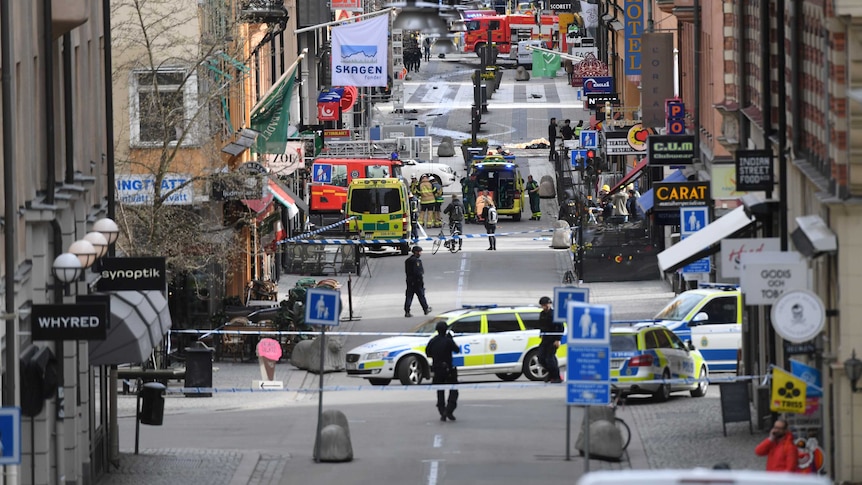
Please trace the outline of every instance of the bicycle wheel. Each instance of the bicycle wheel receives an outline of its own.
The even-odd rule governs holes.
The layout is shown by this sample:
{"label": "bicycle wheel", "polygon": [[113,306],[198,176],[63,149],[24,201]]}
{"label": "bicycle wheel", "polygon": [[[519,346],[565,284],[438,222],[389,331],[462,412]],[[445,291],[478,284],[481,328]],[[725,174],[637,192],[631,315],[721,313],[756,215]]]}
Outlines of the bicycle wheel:
{"label": "bicycle wheel", "polygon": [[441,246],[442,242],[440,239],[435,239],[433,243],[432,244],[432,254],[436,254]]}
{"label": "bicycle wheel", "polygon": [[622,445],[622,449],[626,451],[626,449],[630,443],[631,437],[631,431],[627,423],[622,419],[616,416],[615,420],[615,424],[617,428],[621,433]]}
{"label": "bicycle wheel", "polygon": [[452,239],[447,240],[448,245],[448,249],[449,249],[451,253],[456,253],[459,249],[458,244],[459,240],[454,238],[450,238]]}

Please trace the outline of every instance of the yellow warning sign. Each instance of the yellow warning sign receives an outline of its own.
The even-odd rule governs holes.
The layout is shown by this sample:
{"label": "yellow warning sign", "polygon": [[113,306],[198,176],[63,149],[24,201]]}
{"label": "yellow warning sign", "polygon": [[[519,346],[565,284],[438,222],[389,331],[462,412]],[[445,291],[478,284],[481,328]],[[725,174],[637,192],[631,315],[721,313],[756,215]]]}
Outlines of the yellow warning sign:
{"label": "yellow warning sign", "polygon": [[806,408],[806,394],[807,384],[801,379],[796,377],[780,368],[774,367],[772,373],[772,397],[770,406],[770,410],[774,412],[797,413],[804,413]]}

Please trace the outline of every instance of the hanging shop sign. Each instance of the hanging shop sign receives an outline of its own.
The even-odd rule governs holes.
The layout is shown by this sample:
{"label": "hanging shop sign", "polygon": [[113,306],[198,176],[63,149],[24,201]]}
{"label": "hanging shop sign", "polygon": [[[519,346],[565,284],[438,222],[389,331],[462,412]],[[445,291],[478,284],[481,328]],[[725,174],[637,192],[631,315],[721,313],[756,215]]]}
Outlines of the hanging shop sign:
{"label": "hanging shop sign", "polygon": [[96,284],[97,291],[144,290],[153,290],[164,291],[166,287],[166,265],[164,257],[103,257],[98,262],[98,270],[100,277]]}
{"label": "hanging shop sign", "polygon": [[736,187],[737,191],[769,191],[773,189],[774,181],[774,169],[772,157],[772,152],[768,150],[737,150],[735,154],[736,172]]}
{"label": "hanging shop sign", "polygon": [[682,207],[709,205],[710,200],[709,195],[710,182],[706,181],[694,181],[692,182],[678,182],[672,183],[658,182],[653,184],[654,211],[678,211]]}
{"label": "hanging shop sign", "polygon": [[648,145],[648,155],[651,166],[670,166],[691,165],[694,157],[694,135],[650,135],[647,141]]}
{"label": "hanging shop sign", "polygon": [[36,304],[32,305],[31,323],[32,340],[102,340],[106,339],[109,316],[108,308],[105,304],[91,303],[80,303],[76,304]]}
{"label": "hanging shop sign", "polygon": [[643,153],[631,145],[629,141],[629,133],[627,129],[626,131],[607,131],[604,133],[605,147],[605,152],[607,156],[618,155],[637,155]]}

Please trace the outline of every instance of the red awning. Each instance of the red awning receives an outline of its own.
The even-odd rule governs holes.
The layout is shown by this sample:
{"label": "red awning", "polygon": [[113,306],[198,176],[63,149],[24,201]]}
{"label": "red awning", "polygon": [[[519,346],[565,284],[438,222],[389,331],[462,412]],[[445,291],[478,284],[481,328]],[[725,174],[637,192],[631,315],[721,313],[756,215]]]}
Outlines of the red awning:
{"label": "red awning", "polygon": [[611,188],[610,193],[612,194],[616,192],[619,188],[624,186],[628,184],[636,178],[648,165],[648,159],[649,158],[645,157],[637,163],[633,169],[629,172],[618,182]]}

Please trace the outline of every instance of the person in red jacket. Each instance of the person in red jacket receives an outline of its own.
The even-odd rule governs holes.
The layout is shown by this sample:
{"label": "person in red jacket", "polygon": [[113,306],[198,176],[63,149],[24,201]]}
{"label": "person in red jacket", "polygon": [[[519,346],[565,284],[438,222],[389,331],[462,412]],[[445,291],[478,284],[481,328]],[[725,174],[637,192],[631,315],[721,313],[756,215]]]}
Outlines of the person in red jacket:
{"label": "person in red jacket", "polygon": [[777,419],[774,423],[773,427],[770,432],[770,436],[761,442],[755,449],[755,454],[759,456],[767,456],[766,471],[798,472],[798,453],[793,438],[792,434],[788,429],[788,425],[786,421],[782,419]]}

